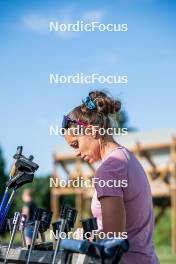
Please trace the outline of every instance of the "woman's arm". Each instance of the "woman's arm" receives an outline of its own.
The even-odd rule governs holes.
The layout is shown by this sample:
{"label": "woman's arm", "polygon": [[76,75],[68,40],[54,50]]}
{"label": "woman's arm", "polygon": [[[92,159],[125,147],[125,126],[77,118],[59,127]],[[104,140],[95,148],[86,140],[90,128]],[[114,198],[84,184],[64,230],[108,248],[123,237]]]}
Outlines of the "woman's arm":
{"label": "woman's arm", "polygon": [[106,233],[111,232],[115,233],[115,231],[118,235],[118,232],[125,232],[126,230],[126,216],[124,204],[123,199],[124,198],[120,197],[103,196],[99,198],[101,204],[102,216],[103,232]]}

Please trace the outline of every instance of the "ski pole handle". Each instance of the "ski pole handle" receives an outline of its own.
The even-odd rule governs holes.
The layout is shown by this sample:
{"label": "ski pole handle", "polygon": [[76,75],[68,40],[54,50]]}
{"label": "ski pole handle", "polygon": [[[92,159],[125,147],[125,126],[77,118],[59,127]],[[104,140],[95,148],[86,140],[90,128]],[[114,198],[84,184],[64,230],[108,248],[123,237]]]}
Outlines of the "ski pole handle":
{"label": "ski pole handle", "polygon": [[9,173],[10,177],[13,177],[15,175],[16,169],[16,164],[15,166],[16,161],[15,160],[10,171],[10,175]]}

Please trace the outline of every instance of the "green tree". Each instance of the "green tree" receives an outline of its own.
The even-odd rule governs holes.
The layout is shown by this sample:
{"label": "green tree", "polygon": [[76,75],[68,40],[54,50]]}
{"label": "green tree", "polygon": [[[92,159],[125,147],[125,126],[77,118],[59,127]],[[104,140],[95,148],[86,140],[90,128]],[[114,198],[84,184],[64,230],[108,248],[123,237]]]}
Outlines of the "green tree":
{"label": "green tree", "polygon": [[23,205],[22,197],[22,193],[24,190],[24,189],[28,188],[32,189],[33,196],[33,200],[36,204],[36,206],[41,208],[49,210],[50,208],[50,192],[49,181],[50,177],[49,176],[41,177],[43,176],[37,177],[35,175],[33,182],[25,185],[21,188],[17,190],[14,201],[13,202],[13,206],[10,211],[10,215],[13,215],[15,211],[21,211],[21,209]]}
{"label": "green tree", "polygon": [[5,162],[3,156],[2,150],[0,147],[0,201],[2,198],[2,196],[5,189],[5,184],[7,180],[7,177],[5,173]]}
{"label": "green tree", "polygon": [[118,124],[118,127],[121,128],[127,128],[129,132],[135,131],[138,130],[134,127],[130,127],[129,124],[128,126],[129,120],[128,116],[125,110],[121,110],[121,111],[115,114],[115,118]]}

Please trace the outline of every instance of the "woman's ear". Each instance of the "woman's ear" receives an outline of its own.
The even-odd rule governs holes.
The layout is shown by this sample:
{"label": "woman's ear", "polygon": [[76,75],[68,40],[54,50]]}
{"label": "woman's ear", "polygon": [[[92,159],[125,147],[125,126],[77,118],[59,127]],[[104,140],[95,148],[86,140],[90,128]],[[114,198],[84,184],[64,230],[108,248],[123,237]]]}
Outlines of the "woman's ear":
{"label": "woman's ear", "polygon": [[93,126],[91,125],[87,127],[90,129],[91,133],[91,135],[94,139],[97,138],[98,128],[97,126]]}
{"label": "woman's ear", "polygon": [[93,137],[95,139],[97,139],[98,133],[98,126],[88,125],[85,130],[85,135]]}

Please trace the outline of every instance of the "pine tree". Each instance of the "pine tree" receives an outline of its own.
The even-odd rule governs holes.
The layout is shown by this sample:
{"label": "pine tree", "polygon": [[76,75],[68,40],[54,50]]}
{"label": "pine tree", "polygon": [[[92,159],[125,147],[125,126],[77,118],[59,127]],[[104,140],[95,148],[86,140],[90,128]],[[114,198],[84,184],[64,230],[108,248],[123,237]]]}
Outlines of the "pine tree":
{"label": "pine tree", "polygon": [[0,201],[1,201],[3,193],[5,189],[5,184],[7,180],[7,178],[5,172],[5,162],[3,156],[2,150],[0,147]]}

